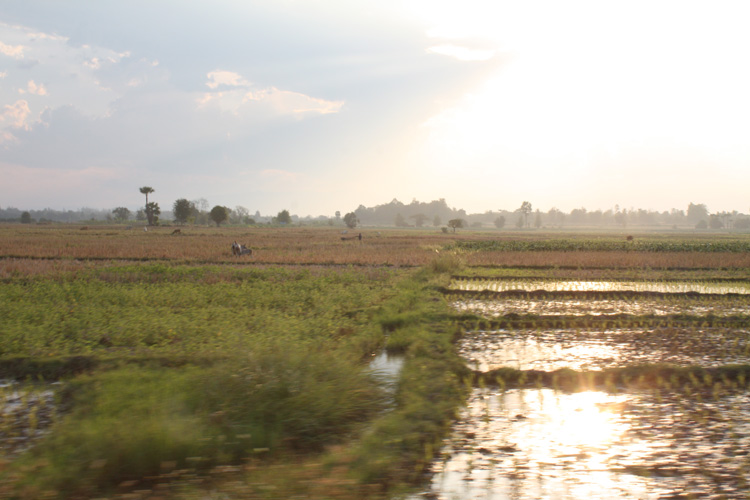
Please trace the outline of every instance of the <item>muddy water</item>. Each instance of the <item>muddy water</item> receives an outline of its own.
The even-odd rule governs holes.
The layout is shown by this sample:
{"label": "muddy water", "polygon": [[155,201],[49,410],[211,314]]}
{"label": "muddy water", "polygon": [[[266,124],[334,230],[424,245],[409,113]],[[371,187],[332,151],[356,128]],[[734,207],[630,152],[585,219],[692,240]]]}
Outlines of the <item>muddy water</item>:
{"label": "muddy water", "polygon": [[677,314],[726,316],[750,314],[750,302],[742,297],[717,298],[682,297],[674,300],[663,298],[638,298],[638,300],[611,299],[605,300],[579,300],[572,298],[551,299],[537,298],[520,299],[510,298],[495,300],[463,299],[452,301],[452,307],[463,312],[469,312],[490,318],[511,314],[532,314],[544,316],[614,315],[619,314],[644,315],[670,315]]}
{"label": "muddy water", "polygon": [[533,499],[632,498],[647,499],[670,498],[745,498],[750,492],[750,430],[746,410],[750,405],[750,396],[746,393],[707,395],[665,395],[643,392],[619,394],[591,391],[576,393],[557,392],[551,389],[530,389],[502,392],[476,388],[434,466],[429,490],[411,498],[454,499]]}
{"label": "muddy water", "polygon": [[574,291],[604,292],[633,291],[640,292],[681,293],[694,292],[706,294],[750,294],[750,282],[692,281],[585,281],[563,280],[542,280],[538,279],[524,280],[509,279],[491,280],[476,280],[456,279],[451,283],[450,288],[458,290],[481,291],[494,291],[498,292],[515,290],[530,291],[540,290],[553,292]]}
{"label": "muddy water", "polygon": [[507,330],[466,332],[458,346],[459,352],[473,369],[487,371],[505,366],[523,370],[537,370],[552,371],[562,368],[581,370],[595,370],[639,364],[660,363],[713,367],[728,364],[750,363],[750,332],[744,330],[709,328],[690,329],[676,328],[661,328],[647,330],[623,329],[601,330]]}
{"label": "muddy water", "polygon": [[31,387],[10,381],[0,381],[0,458],[7,458],[15,456],[27,449],[42,436],[53,422],[57,409],[54,388],[45,388]]}

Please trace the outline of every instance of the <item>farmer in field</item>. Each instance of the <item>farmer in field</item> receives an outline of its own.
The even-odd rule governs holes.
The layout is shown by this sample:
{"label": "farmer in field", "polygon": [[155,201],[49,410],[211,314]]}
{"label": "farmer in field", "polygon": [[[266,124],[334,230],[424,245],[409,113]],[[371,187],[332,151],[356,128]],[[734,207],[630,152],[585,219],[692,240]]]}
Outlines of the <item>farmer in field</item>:
{"label": "farmer in field", "polygon": [[239,244],[235,241],[234,241],[231,246],[232,246],[232,254],[236,256],[248,255],[252,255],[252,250],[248,248],[243,244]]}

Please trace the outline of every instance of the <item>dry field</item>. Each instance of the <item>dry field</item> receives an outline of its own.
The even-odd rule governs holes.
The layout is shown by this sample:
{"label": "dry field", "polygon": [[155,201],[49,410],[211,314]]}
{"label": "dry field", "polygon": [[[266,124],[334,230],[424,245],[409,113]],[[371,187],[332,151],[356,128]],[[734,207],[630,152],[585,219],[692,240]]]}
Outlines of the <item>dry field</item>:
{"label": "dry field", "polygon": [[[505,232],[460,230],[456,233],[443,233],[433,228],[420,230],[359,228],[343,234],[341,228],[303,227],[273,228],[153,227],[144,232],[143,227],[111,226],[23,226],[17,225],[0,226],[0,278],[16,273],[45,272],[57,270],[74,270],[91,263],[85,261],[167,261],[191,264],[231,264],[395,266],[400,267],[424,266],[445,252],[456,253],[467,266],[572,268],[585,269],[697,269],[750,269],[750,252],[605,251],[511,251],[453,249],[455,242],[555,241],[562,238],[596,241],[602,235],[553,232]],[[234,240],[254,250],[252,256],[235,257],[229,247]],[[685,238],[706,241],[706,235],[671,235],[674,240]],[[721,236],[725,240],[748,242],[748,235]],[[666,239],[657,235],[643,235],[658,244]],[[341,238],[351,238],[361,233],[362,240]]]}

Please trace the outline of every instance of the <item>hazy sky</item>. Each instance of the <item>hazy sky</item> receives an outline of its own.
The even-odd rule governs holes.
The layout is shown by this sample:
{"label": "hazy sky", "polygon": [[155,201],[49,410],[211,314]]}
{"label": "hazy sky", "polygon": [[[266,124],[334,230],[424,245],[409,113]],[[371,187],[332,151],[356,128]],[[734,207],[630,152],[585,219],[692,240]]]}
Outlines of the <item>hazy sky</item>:
{"label": "hazy sky", "polygon": [[405,203],[445,198],[450,206],[473,212],[517,208],[526,199],[539,209],[634,207],[661,210],[704,202],[711,211],[750,209],[750,3],[715,1],[283,0],[127,0],[4,0],[0,8],[0,205],[24,209],[139,206],[145,201],[138,188],[147,184],[156,190],[149,198],[169,210],[176,198],[206,198],[210,205],[242,206],[271,215],[285,208],[298,215],[329,215],[399,199]]}

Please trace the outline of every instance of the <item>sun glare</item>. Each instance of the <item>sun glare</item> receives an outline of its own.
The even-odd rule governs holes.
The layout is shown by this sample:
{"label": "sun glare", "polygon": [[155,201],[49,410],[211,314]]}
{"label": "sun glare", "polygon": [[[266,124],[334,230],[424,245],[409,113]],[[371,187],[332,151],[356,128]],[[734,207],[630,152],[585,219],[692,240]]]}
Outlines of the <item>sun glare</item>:
{"label": "sun glare", "polygon": [[750,134],[750,95],[745,90],[750,84],[750,68],[740,62],[746,59],[750,36],[741,21],[750,10],[738,3],[689,5],[679,2],[632,2],[617,4],[590,1],[558,2],[498,2],[475,0],[462,3],[415,0],[408,4],[412,15],[423,23],[426,34],[436,41],[430,51],[454,58],[482,60],[491,53],[500,60],[499,69],[458,101],[442,107],[425,125],[424,141],[414,148],[424,170],[449,175],[459,164],[468,174],[483,174],[489,182],[507,180],[510,168],[542,172],[553,186],[584,180],[591,172],[627,168],[640,175],[649,175],[654,168],[647,158],[663,157],[663,167],[679,170],[689,147],[690,153],[710,161],[724,161],[730,169],[749,153],[745,138]]}

